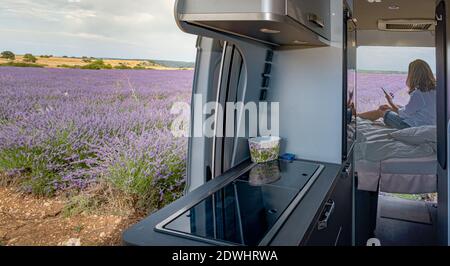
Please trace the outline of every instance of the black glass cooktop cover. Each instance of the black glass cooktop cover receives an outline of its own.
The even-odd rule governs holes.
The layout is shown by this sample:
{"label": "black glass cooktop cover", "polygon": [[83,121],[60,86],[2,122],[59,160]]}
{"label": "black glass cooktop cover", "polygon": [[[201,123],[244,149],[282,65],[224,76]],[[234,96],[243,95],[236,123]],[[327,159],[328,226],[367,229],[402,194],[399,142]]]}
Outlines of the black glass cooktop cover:
{"label": "black glass cooktop cover", "polygon": [[312,177],[317,177],[320,165],[296,161],[292,162],[275,161],[265,164],[259,164],[232,182],[206,198],[180,215],[164,222],[159,227],[159,231],[219,244],[246,245],[253,246],[260,245],[267,235],[282,216],[287,218],[286,211]]}

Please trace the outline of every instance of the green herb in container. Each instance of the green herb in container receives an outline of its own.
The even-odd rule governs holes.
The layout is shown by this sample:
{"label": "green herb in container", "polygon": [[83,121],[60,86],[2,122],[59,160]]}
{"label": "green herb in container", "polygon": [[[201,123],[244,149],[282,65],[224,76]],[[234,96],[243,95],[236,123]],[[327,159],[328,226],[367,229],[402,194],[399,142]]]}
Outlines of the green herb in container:
{"label": "green herb in container", "polygon": [[253,138],[249,139],[249,146],[250,150],[251,158],[254,163],[263,163],[272,161],[277,160],[279,155],[280,149],[280,144],[281,138],[272,136],[266,136],[264,137]]}

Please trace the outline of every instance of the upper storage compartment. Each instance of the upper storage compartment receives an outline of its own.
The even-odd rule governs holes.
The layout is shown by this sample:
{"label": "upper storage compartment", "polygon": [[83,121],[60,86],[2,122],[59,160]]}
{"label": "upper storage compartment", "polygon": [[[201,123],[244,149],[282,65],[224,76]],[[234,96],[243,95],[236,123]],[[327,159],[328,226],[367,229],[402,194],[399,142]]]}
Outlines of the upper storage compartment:
{"label": "upper storage compartment", "polygon": [[316,33],[328,39],[329,39],[330,35],[330,25],[331,21],[330,14],[330,0],[287,0],[287,12],[288,16],[299,22],[307,27]]}
{"label": "upper storage compartment", "polygon": [[218,0],[178,0],[176,8],[176,12],[177,20],[220,31],[248,38],[262,42],[278,46],[322,46],[327,45],[330,38],[330,0]]}

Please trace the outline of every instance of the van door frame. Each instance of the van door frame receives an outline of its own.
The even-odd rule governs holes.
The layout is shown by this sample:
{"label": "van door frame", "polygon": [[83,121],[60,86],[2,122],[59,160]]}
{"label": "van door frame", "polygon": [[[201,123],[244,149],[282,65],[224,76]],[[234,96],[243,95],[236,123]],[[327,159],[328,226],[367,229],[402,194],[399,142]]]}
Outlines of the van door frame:
{"label": "van door frame", "polygon": [[447,23],[450,23],[447,19],[447,0],[443,0],[438,3],[436,9],[436,17],[437,21],[436,34],[436,49],[437,101],[437,120],[438,174],[438,207],[437,230],[437,236],[439,244],[449,246],[449,212],[448,208],[449,186],[448,180],[449,172],[449,158],[448,154],[450,149],[448,139],[450,135],[449,119],[450,115],[450,109],[448,106],[449,99],[448,86],[448,69],[447,64],[448,48]]}

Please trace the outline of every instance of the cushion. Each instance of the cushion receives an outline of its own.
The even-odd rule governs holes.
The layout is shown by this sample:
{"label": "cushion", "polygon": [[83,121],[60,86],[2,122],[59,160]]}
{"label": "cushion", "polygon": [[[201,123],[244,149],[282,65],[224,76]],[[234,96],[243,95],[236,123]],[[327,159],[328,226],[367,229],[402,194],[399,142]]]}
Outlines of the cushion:
{"label": "cushion", "polygon": [[424,126],[420,127],[416,127],[408,128],[391,133],[390,133],[393,138],[408,144],[417,145],[428,143],[433,143],[437,142],[436,126]]}

